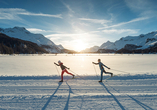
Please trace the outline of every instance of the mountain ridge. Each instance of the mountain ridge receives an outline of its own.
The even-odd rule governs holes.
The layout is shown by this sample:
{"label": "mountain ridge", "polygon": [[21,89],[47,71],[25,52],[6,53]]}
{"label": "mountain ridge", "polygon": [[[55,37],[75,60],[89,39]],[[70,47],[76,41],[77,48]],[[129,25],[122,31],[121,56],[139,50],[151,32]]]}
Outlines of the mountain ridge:
{"label": "mountain ridge", "polygon": [[118,40],[114,42],[109,42],[103,43],[100,47],[100,49],[106,49],[119,50],[125,47],[125,45],[130,44],[137,46],[138,46],[140,47],[136,49],[145,49],[150,47],[151,46],[155,45],[156,42],[157,44],[157,31],[152,31],[154,32],[151,32],[147,34],[142,34],[138,36],[131,36],[123,37]]}
{"label": "mountain ridge", "polygon": [[[110,52],[113,53],[119,52],[117,53],[130,52],[128,53],[134,52],[138,53],[143,52],[147,53],[152,52],[156,52],[157,38],[157,31],[155,31],[145,34],[141,34],[138,36],[129,36],[123,37],[118,40],[117,40],[114,42],[112,42],[108,41],[104,43],[100,46],[98,51],[93,51],[96,49],[93,47],[85,49],[86,50],[88,50],[88,52],[95,52],[102,53],[106,53]],[[81,51],[84,52],[86,51]]]}
{"label": "mountain ridge", "polygon": [[0,53],[3,54],[35,54],[44,53],[48,53],[47,51],[39,46],[35,43],[29,41],[25,41],[20,39],[14,38],[12,38],[2,33],[0,33]]}
{"label": "mountain ridge", "polygon": [[0,28],[0,32],[10,37],[17,38],[23,40],[32,42],[37,44],[42,47],[43,46],[47,46],[50,48],[44,48],[48,51],[54,53],[60,53],[61,51],[59,47],[58,49],[58,46],[50,40],[41,34],[36,34],[32,33],[27,30],[25,29],[27,28],[21,27],[16,26],[12,28],[4,28],[6,29]]}

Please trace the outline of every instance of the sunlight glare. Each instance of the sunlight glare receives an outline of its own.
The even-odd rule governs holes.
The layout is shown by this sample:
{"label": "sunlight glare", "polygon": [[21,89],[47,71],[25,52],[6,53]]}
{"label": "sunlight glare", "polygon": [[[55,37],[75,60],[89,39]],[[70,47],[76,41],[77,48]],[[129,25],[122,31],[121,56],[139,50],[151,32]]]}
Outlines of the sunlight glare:
{"label": "sunlight glare", "polygon": [[77,40],[74,48],[76,49],[74,50],[79,52],[85,49],[86,49],[86,44],[80,40]]}

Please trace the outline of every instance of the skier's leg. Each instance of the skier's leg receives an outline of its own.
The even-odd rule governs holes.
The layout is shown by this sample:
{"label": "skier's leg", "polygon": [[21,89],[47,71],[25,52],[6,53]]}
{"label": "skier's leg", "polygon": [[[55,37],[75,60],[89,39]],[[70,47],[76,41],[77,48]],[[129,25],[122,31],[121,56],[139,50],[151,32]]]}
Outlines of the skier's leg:
{"label": "skier's leg", "polygon": [[71,72],[70,74],[65,68],[65,71],[66,73],[71,75],[74,76]]}
{"label": "skier's leg", "polygon": [[101,70],[101,80],[99,81],[102,81],[103,77],[103,70]]}
{"label": "skier's leg", "polygon": [[61,79],[63,82],[63,75],[65,71],[63,69],[61,75]]}
{"label": "skier's leg", "polygon": [[114,74],[110,72],[106,72],[104,69],[105,74],[111,74],[111,78],[113,75]]}

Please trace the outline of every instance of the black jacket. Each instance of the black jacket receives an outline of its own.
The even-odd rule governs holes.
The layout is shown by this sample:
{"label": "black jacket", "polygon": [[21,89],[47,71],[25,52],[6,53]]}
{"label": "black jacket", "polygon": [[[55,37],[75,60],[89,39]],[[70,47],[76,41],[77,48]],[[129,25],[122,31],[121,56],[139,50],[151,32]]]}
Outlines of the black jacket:
{"label": "black jacket", "polygon": [[57,65],[57,66],[60,66],[62,70],[63,70],[67,68],[68,69],[67,67],[62,64],[64,63],[61,63],[58,65],[59,64],[53,63]]}

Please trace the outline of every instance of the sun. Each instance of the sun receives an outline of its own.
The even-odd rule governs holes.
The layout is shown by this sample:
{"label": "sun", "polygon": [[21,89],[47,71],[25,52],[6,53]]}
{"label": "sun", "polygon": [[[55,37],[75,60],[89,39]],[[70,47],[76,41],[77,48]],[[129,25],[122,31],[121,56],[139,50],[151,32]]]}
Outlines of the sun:
{"label": "sun", "polygon": [[74,46],[75,51],[78,51],[79,52],[85,49],[86,49],[86,43],[82,42],[84,41],[78,40],[77,40]]}

